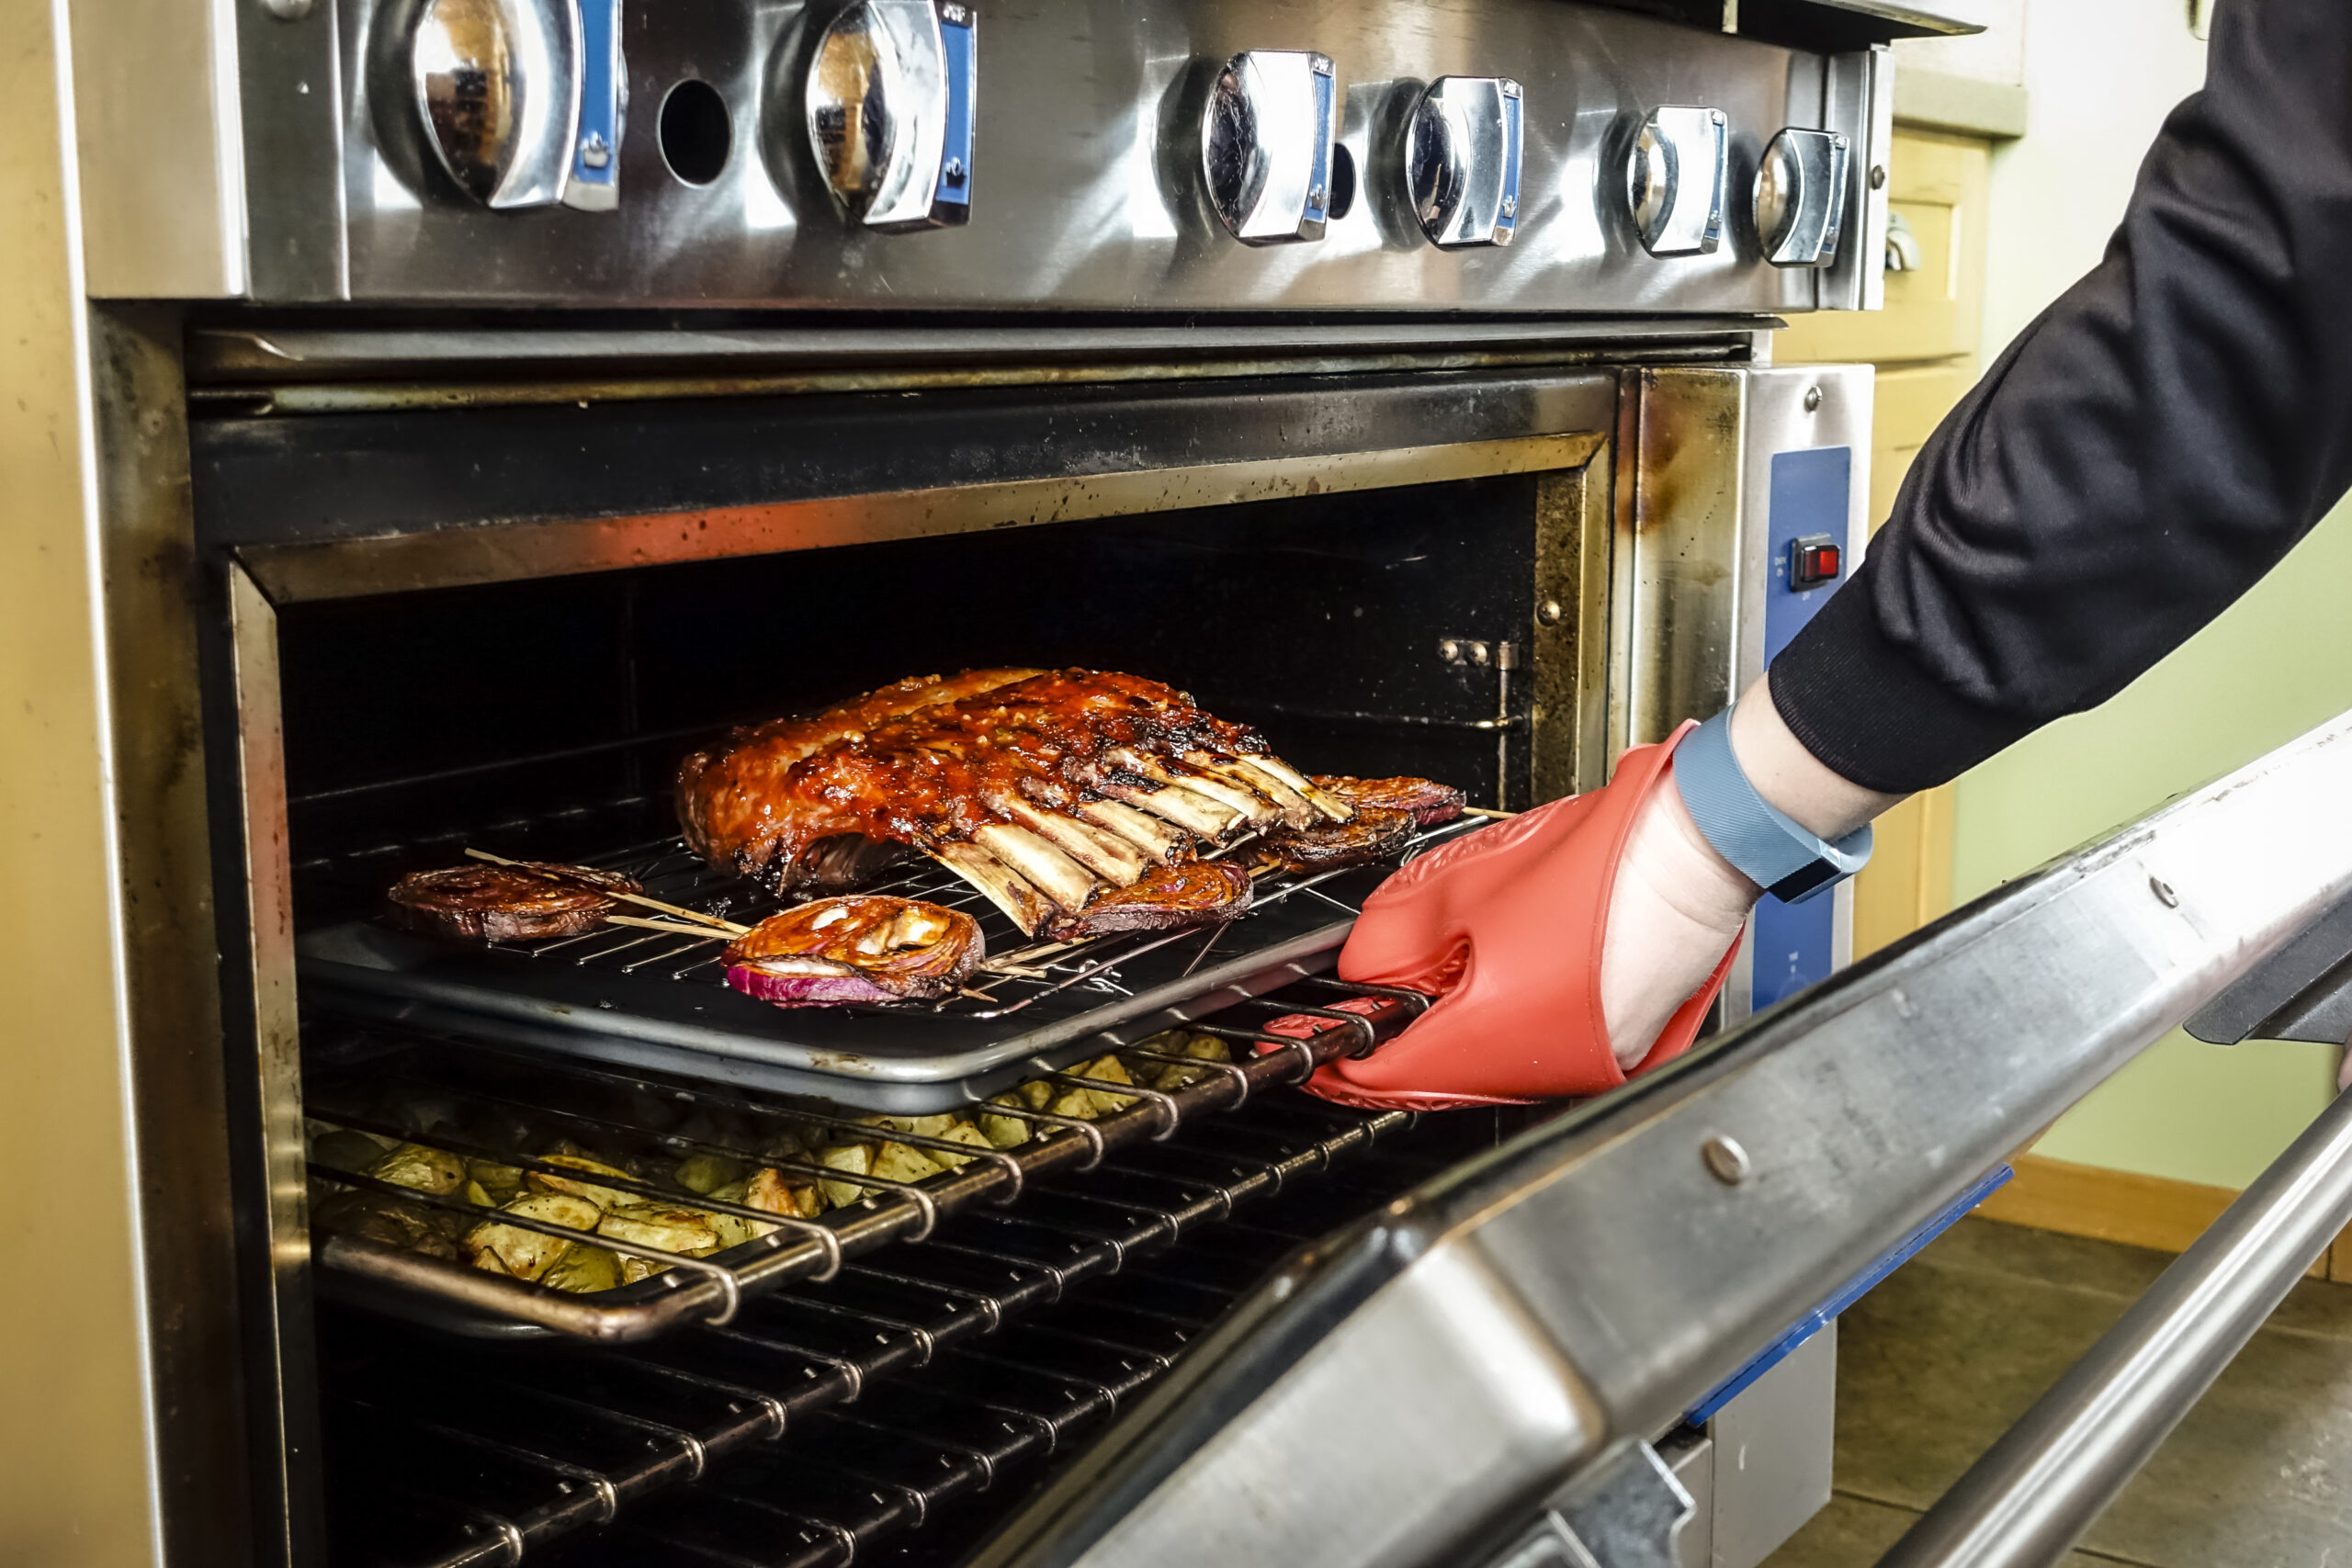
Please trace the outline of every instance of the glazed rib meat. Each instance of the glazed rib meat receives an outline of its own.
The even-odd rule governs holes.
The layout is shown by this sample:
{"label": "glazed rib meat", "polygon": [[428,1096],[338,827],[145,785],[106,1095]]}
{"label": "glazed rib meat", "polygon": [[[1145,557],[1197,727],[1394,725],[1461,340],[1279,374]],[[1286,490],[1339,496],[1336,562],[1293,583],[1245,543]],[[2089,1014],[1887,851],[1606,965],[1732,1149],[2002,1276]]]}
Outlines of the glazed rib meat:
{"label": "glazed rib meat", "polygon": [[1463,790],[1416,776],[1378,779],[1317,775],[1312,782],[1360,809],[1409,812],[1416,825],[1427,827],[1449,821],[1462,815],[1466,800]]}
{"label": "glazed rib meat", "polygon": [[1294,831],[1352,818],[1355,808],[1272,757],[1254,728],[1216,718],[1175,688],[1131,675],[1082,670],[995,670],[901,681],[809,718],[780,720],[739,732],[726,746],[689,757],[681,768],[678,806],[688,845],[712,863],[756,878],[780,893],[854,887],[909,850],[932,856],[979,888],[1030,934],[1092,930],[1084,913],[1099,896],[1118,889],[1119,929],[1146,929],[1163,886],[1168,927],[1232,918],[1240,903],[1153,872],[1193,860],[1203,849],[1248,831]]}
{"label": "glazed rib meat", "polygon": [[508,865],[471,864],[411,874],[401,878],[388,893],[392,918],[410,929],[446,936],[491,941],[523,941],[577,935],[598,928],[618,906],[611,893],[641,894],[641,885],[623,874],[584,867],[521,861]]}

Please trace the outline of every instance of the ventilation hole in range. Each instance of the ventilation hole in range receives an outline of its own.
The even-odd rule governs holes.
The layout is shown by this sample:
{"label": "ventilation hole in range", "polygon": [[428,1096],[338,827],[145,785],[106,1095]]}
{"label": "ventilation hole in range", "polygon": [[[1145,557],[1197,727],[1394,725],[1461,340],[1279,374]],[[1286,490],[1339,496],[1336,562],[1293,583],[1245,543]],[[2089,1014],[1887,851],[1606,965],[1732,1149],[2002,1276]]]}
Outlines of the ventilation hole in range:
{"label": "ventilation hole in range", "polygon": [[727,164],[732,143],[731,117],[718,91],[701,80],[688,79],[677,83],[665,96],[659,115],[659,144],[665,162],[677,179],[691,185],[707,185],[718,177]]}

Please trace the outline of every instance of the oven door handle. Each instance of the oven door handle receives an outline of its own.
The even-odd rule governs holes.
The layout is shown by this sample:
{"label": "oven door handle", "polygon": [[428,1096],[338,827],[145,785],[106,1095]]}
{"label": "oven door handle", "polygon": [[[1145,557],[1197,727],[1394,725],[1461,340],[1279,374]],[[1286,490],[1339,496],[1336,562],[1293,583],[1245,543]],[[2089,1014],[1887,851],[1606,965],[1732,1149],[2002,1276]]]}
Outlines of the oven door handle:
{"label": "oven door handle", "polygon": [[2339,1095],[2082,1358],[1880,1559],[1880,1568],[2034,1568],[2058,1562],[2149,1459],[2340,1231],[2352,1221],[2352,1095]]}

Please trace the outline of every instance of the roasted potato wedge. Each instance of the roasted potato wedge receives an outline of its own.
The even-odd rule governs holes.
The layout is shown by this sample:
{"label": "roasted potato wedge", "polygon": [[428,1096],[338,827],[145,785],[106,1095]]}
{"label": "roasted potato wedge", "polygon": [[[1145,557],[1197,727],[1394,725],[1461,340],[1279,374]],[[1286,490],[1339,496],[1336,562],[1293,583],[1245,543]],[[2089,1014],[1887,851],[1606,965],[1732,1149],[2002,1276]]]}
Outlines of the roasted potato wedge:
{"label": "roasted potato wedge", "polygon": [[456,1193],[467,1179],[466,1162],[458,1156],[416,1144],[401,1144],[366,1168],[366,1174],[392,1184],[438,1195]]}
{"label": "roasted potato wedge", "polygon": [[[570,1239],[492,1221],[480,1222],[464,1238],[468,1258],[477,1266],[526,1280],[537,1280],[558,1259]],[[574,1194],[547,1191],[526,1194],[503,1206],[502,1211],[586,1232],[595,1231],[604,1216],[595,1204]]]}

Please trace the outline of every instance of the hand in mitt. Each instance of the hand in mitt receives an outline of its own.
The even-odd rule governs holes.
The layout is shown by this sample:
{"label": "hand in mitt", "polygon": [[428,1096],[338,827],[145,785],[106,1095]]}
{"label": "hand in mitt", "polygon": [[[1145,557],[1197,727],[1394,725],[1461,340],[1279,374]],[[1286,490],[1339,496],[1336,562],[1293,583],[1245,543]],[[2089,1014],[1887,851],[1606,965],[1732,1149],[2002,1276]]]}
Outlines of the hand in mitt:
{"label": "hand in mitt", "polygon": [[1440,998],[1399,1037],[1365,1059],[1341,1059],[1318,1071],[1309,1089],[1332,1100],[1367,1107],[1434,1108],[1597,1093],[1688,1048],[1728,970],[1741,924],[1759,891],[1705,844],[1671,781],[1670,752],[1693,726],[1686,724],[1663,744],[1626,751],[1610,784],[1454,840],[1403,867],[1369,899],[1338,963],[1342,978],[1421,989]]}

